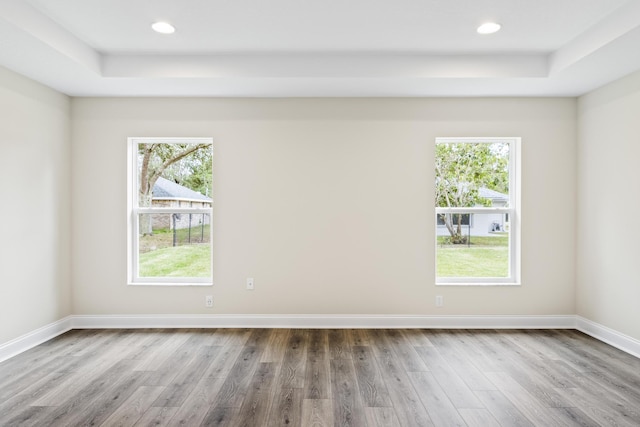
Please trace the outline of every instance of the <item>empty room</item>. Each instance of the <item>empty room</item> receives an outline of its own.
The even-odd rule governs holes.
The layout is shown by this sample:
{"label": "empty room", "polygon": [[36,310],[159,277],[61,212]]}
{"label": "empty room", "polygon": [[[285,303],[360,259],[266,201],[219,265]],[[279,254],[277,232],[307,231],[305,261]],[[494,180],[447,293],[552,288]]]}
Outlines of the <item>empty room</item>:
{"label": "empty room", "polygon": [[634,269],[640,253],[640,48],[640,2],[636,0],[350,0],[135,0],[1,0],[0,19],[0,426],[627,426],[640,426],[640,277]]}

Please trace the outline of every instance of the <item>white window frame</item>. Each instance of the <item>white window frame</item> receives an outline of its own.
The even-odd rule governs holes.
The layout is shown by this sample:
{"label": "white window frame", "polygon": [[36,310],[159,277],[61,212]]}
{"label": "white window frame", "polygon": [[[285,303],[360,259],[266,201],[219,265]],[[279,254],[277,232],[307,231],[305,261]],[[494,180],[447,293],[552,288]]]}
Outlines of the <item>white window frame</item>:
{"label": "white window frame", "polygon": [[158,138],[148,137],[129,137],[127,151],[127,181],[128,185],[127,198],[127,234],[128,238],[127,253],[128,266],[127,264],[128,285],[197,286],[209,286],[213,285],[212,275],[208,277],[139,277],[139,264],[138,260],[139,248],[139,223],[138,219],[140,214],[172,213],[187,214],[209,214],[210,221],[209,234],[209,239],[211,246],[211,274],[213,274],[213,208],[160,207],[139,207],[138,200],[139,177],[138,168],[138,145],[152,143],[175,144],[210,144],[213,148],[213,138],[173,138],[162,137]]}
{"label": "white window frame", "polygon": [[[436,139],[436,144],[457,143],[509,143],[509,202],[507,207],[465,207],[459,208],[435,207],[436,218],[435,237],[436,252],[435,263],[435,285],[521,285],[521,250],[520,245],[521,225],[521,185],[520,168],[521,137],[463,137],[459,138],[443,137]],[[437,227],[437,216],[442,213],[483,214],[509,214],[509,277],[437,277]]]}

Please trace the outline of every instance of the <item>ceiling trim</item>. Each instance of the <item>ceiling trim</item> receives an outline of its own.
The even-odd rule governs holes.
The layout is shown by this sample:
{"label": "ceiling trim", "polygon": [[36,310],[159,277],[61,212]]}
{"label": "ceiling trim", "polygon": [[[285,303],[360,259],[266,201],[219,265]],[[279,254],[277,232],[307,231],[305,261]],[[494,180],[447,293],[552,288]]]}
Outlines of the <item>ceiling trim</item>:
{"label": "ceiling trim", "polygon": [[548,56],[543,54],[520,55],[433,55],[376,53],[313,53],[237,54],[191,55],[103,55],[102,60],[102,77],[161,78],[437,78],[523,78],[544,77],[548,75]]}
{"label": "ceiling trim", "polygon": [[219,53],[192,55],[158,54],[122,54],[97,52],[26,1],[4,0],[0,2],[0,64],[70,96],[337,96],[579,96],[625,75],[640,69],[640,55],[631,54],[640,46],[640,1],[629,2],[556,51],[548,52],[481,54],[453,54],[378,52],[327,52]]}

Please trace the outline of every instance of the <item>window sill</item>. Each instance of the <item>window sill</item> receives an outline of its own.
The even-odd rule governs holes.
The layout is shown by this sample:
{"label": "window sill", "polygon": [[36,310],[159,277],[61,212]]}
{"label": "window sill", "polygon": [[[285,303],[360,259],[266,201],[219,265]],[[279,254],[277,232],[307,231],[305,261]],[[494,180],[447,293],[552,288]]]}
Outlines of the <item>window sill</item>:
{"label": "window sill", "polygon": [[130,286],[151,286],[172,287],[204,287],[213,286],[213,282],[128,282],[127,285]]}
{"label": "window sill", "polygon": [[520,282],[436,282],[435,285],[438,286],[464,286],[485,287],[487,286],[492,287],[500,286],[498,287],[509,286],[520,286],[523,284]]}

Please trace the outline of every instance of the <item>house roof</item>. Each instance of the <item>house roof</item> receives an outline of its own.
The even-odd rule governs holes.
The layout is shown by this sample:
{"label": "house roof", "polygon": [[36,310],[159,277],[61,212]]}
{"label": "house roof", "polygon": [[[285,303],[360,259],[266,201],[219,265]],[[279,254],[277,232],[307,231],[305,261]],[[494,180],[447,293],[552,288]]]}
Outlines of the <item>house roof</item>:
{"label": "house roof", "polygon": [[152,199],[157,200],[175,200],[198,201],[204,201],[211,202],[212,199],[200,193],[161,177],[159,177],[152,190],[153,195]]}
{"label": "house roof", "polygon": [[509,200],[509,196],[505,194],[501,193],[497,191],[482,187],[477,190],[479,191],[478,192],[479,196],[486,199],[490,199],[494,201],[501,201],[508,202]]}

